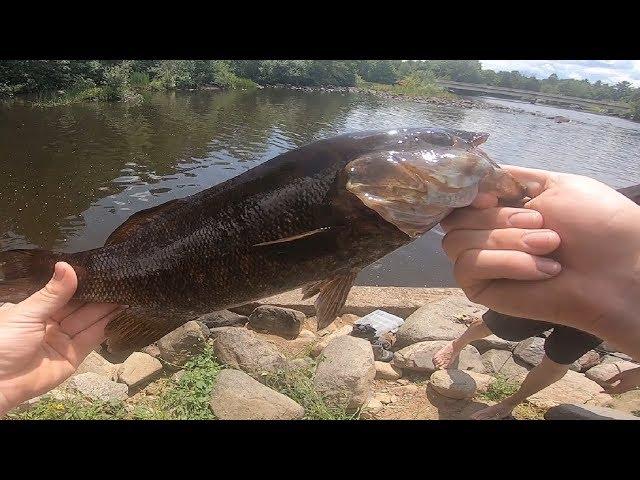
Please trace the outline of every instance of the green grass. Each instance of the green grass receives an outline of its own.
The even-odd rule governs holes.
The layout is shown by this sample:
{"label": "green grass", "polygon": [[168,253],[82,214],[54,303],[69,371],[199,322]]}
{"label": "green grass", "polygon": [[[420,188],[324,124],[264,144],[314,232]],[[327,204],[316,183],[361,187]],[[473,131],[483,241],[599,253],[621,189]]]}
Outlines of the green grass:
{"label": "green grass", "polygon": [[6,417],[10,419],[33,420],[109,420],[122,419],[127,417],[127,413],[122,402],[104,402],[86,399],[79,395],[63,400],[59,400],[46,395],[32,407],[25,411],[14,413],[9,413]]}
{"label": "green grass", "polygon": [[487,400],[498,402],[514,394],[520,387],[517,383],[509,380],[502,375],[498,374],[493,382],[489,386],[486,392],[480,393],[478,396]]}

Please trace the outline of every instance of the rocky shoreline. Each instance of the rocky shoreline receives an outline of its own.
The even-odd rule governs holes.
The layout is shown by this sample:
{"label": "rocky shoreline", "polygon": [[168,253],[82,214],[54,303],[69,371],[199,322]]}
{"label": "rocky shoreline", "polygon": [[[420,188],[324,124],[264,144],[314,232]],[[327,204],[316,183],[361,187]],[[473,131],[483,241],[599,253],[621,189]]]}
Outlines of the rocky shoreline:
{"label": "rocky shoreline", "polygon": [[[162,379],[179,380],[189,359],[211,347],[217,361],[223,365],[208,395],[208,408],[217,419],[294,419],[313,418],[308,408],[274,387],[268,378],[308,371],[306,388],[330,408],[342,409],[350,415],[365,419],[466,419],[474,412],[499,400],[497,396],[505,384],[515,389],[530,369],[541,361],[543,338],[535,337],[516,343],[489,336],[465,348],[453,369],[436,370],[432,362],[433,353],[465,330],[467,324],[487,310],[483,307],[469,302],[460,289],[354,287],[341,317],[328,327],[318,332],[310,300],[300,301],[300,291],[288,292],[235,310],[210,313],[185,324],[151,345],[124,358],[117,358],[102,350],[92,352],[72,377],[48,395],[26,402],[13,412],[23,412],[36,407],[42,399],[53,397],[62,402],[71,395],[106,402],[123,402],[125,409],[132,409],[140,399],[155,396]],[[531,397],[513,413],[516,419],[572,419],[581,418],[640,419],[640,389],[615,397],[602,393],[600,384],[617,372],[639,366],[626,355],[613,351],[605,344],[602,348],[589,352],[575,363],[564,378]],[[392,362],[375,361],[371,343],[351,334],[358,319],[377,310],[392,310],[405,321],[391,338]]]}

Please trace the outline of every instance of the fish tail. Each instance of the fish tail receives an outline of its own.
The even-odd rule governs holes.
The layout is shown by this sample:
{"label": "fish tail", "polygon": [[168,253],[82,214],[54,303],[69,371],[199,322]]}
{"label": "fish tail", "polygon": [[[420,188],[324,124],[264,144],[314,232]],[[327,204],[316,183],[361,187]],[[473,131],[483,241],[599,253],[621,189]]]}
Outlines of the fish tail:
{"label": "fish tail", "polygon": [[54,267],[56,262],[62,260],[63,254],[39,249],[19,249],[0,252],[0,285],[37,284],[48,281],[53,273]]}

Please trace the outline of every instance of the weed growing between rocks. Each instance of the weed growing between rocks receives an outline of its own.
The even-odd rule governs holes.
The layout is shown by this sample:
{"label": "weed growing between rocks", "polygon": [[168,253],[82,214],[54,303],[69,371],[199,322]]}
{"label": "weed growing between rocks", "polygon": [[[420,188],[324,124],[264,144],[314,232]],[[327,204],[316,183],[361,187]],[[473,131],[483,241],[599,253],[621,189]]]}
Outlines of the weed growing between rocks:
{"label": "weed growing between rocks", "polygon": [[514,394],[519,388],[519,384],[509,380],[504,376],[498,373],[495,380],[491,383],[486,392],[479,394],[479,397],[492,401],[498,402]]}
{"label": "weed growing between rocks", "polygon": [[32,407],[27,410],[14,413],[7,414],[7,418],[17,420],[104,420],[111,420],[127,418],[127,413],[122,402],[105,402],[86,399],[81,396],[75,396],[61,400],[46,395]]}

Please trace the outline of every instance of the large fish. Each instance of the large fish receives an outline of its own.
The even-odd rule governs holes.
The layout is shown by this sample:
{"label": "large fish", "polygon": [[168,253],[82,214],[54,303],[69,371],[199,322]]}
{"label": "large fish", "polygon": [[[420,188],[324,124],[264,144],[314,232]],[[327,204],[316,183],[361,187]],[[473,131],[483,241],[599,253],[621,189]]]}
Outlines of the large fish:
{"label": "large fish", "polygon": [[61,253],[42,250],[13,250],[0,253],[0,301],[17,292],[25,297],[45,285],[57,260],[71,263],[80,281],[74,298],[85,301],[118,303],[132,307],[107,326],[108,343],[113,351],[146,346],[196,315],[232,307],[302,286],[305,297],[319,295],[315,303],[319,329],[336,319],[360,270],[432,228],[455,208],[468,206],[480,191],[490,192],[507,201],[519,201],[526,195],[526,189],[478,148],[489,135],[437,128],[413,128],[352,133],[316,142],[278,156],[234,178],[189,197],[176,200],[134,214],[111,234],[103,247],[76,253]]}

